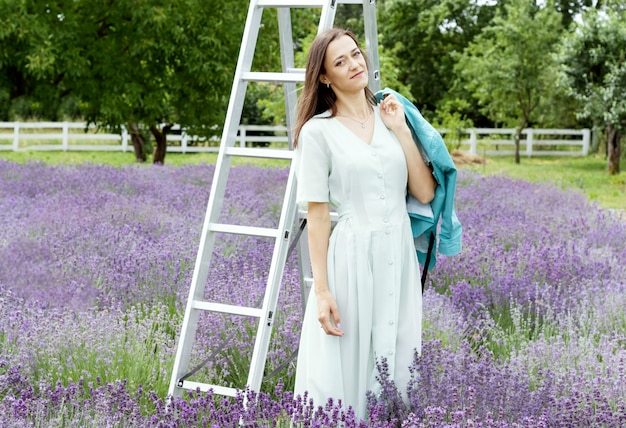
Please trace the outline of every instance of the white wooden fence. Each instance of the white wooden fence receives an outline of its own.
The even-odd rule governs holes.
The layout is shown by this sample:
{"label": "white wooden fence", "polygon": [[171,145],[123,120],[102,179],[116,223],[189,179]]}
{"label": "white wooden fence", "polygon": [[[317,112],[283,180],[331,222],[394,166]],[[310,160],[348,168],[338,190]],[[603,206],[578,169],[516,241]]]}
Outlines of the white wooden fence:
{"label": "white wooden fence", "polygon": [[[589,152],[591,132],[588,128],[578,130],[568,129],[547,129],[527,128],[522,130],[522,135],[520,139],[520,155],[529,157],[534,156],[586,156]],[[511,155],[515,153],[514,137],[516,130],[512,128],[470,128],[459,133],[461,137],[458,142],[449,141],[450,145],[460,144],[459,150],[473,154],[488,156]],[[439,130],[445,136],[450,132],[446,130]]]}
{"label": "white wooden fence", "polygon": [[[89,125],[83,122],[0,122],[0,151],[120,151],[125,152],[133,150],[130,135],[123,126],[121,133],[107,133],[100,130],[93,124]],[[174,127],[175,132],[167,135],[168,146],[166,151],[183,153],[200,152],[218,152],[220,139],[216,136],[209,139],[189,134]],[[237,142],[242,148],[251,143],[274,143],[283,144],[287,148],[288,138],[286,132],[286,127],[241,125],[238,131]],[[249,133],[258,131],[273,132],[280,135],[266,136],[253,135]]]}
{"label": "white wooden fence", "polygon": [[[118,134],[102,132],[93,125],[77,122],[0,122],[0,150],[9,151],[41,150],[56,151],[133,151],[129,133],[124,129]],[[523,130],[520,142],[520,154],[526,156],[585,156],[589,153],[590,129],[573,130],[569,129],[539,129],[529,128]],[[514,129],[497,128],[472,128],[456,133],[457,138],[452,138],[452,132],[444,129],[440,130],[444,137],[448,136],[447,141],[450,147],[458,146],[461,151],[485,156],[514,155]],[[269,143],[275,146],[287,148],[288,139],[286,126],[259,126],[241,125],[238,132],[237,143],[242,147],[256,143]],[[219,148],[219,137],[206,138],[190,135],[183,131],[168,134],[168,152],[190,153],[195,152],[217,152]],[[262,136],[256,135],[259,131],[275,134]]]}

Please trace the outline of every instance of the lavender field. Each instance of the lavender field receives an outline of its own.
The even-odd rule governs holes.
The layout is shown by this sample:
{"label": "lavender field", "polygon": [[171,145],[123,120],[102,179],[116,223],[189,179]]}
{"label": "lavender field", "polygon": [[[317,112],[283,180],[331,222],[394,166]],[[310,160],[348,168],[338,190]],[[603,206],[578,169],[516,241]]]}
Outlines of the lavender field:
{"label": "lavender field", "polygon": [[[17,164],[0,160],[0,426],[5,427],[255,427],[308,427],[626,427],[626,221],[588,203],[582,194],[547,186],[460,171],[456,202],[458,215],[464,226],[464,250],[459,256],[438,259],[424,296],[424,353],[414,361],[414,379],[409,390],[410,407],[398,400],[381,364],[385,395],[370,398],[370,421],[355,421],[351,411],[332,401],[324,408],[312,408],[304,397],[292,397],[293,362],[266,383],[259,395],[245,390],[234,400],[199,392],[168,402],[166,394],[213,173],[213,165],[170,167],[51,166],[39,163]],[[254,306],[263,291],[272,248],[270,240],[219,238],[206,291],[208,300]],[[199,379],[244,388],[255,325],[251,321],[208,314],[202,317],[192,357],[194,363],[223,348],[198,375]],[[275,226],[288,170],[239,165],[232,170],[221,221],[260,226]],[[301,303],[297,258],[293,254],[287,262],[267,370],[279,367],[298,346]]]}

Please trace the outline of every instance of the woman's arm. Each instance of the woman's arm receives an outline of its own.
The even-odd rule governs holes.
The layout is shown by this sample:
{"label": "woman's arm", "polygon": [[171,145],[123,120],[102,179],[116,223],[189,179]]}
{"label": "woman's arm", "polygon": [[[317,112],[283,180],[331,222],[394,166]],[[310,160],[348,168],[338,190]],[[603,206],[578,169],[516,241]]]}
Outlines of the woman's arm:
{"label": "woman's arm", "polygon": [[313,202],[309,202],[307,219],[309,247],[314,283],[314,291],[317,297],[318,309],[318,319],[322,327],[327,334],[335,336],[342,336],[343,332],[340,328],[340,320],[338,308],[335,300],[328,288],[327,275],[327,257],[331,226],[329,207],[328,203]]}
{"label": "woman's arm", "polygon": [[425,163],[412,137],[410,129],[406,123],[403,106],[393,95],[389,95],[380,103],[381,117],[386,126],[393,132],[400,143],[405,155],[408,171],[408,190],[419,202],[426,204],[432,201],[437,183],[430,169]]}

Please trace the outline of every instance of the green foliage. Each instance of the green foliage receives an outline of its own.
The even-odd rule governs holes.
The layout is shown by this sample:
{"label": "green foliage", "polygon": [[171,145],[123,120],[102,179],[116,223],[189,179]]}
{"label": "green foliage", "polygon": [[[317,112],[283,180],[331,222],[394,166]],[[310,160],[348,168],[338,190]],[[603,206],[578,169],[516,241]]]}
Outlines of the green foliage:
{"label": "green foliage", "polygon": [[499,12],[490,25],[467,47],[456,66],[455,70],[467,85],[483,112],[495,123],[525,127],[531,119],[531,115],[539,104],[541,97],[550,97],[550,71],[554,69],[552,53],[560,31],[560,20],[558,14],[548,7],[539,8],[527,2],[506,4],[503,12]]}
{"label": "green foliage", "polygon": [[470,106],[467,101],[460,99],[453,100],[449,100],[441,107],[435,113],[437,119],[433,122],[433,126],[439,129],[444,129],[447,131],[444,135],[445,142],[449,152],[455,149],[459,149],[462,143],[462,138],[465,129],[474,127],[473,121],[462,112],[466,111]]}
{"label": "green foliage", "polygon": [[379,45],[378,53],[379,55],[380,77],[381,81],[381,88],[389,87],[408,98],[408,99],[412,99],[411,87],[404,82],[401,78],[401,71],[395,63],[393,56],[386,52],[383,47]]}
{"label": "green foliage", "polygon": [[559,56],[561,62],[562,84],[580,103],[579,117],[588,119],[603,126],[611,125],[626,132],[626,105],[623,101],[626,97],[626,13],[607,10],[600,12],[592,8],[582,16],[582,23],[576,26],[576,30],[569,33],[563,40]]}
{"label": "green foliage", "polygon": [[590,0],[554,0],[555,7],[561,15],[561,22],[563,27],[566,28],[574,22],[576,15],[589,8],[593,6],[595,2],[597,5],[601,2]]}
{"label": "green foliage", "polygon": [[498,6],[478,5],[482,2],[468,2],[464,0],[386,0],[378,11],[379,21],[385,25],[379,26],[380,42],[385,51],[394,57],[395,67],[400,70],[398,78],[411,88],[412,97],[422,111],[427,116],[440,106],[447,97],[453,85],[454,78],[453,69],[456,62],[455,53],[460,53],[491,20]]}
{"label": "green foliage", "polygon": [[58,82],[48,78],[57,68],[54,40],[50,33],[52,20],[44,2],[2,0],[0,4],[0,16],[2,20],[0,27],[0,120],[9,120],[27,117],[38,117],[50,119],[57,119],[60,97],[54,89]]}
{"label": "green foliage", "polygon": [[256,84],[249,84],[246,93],[241,123],[248,125],[284,125],[286,116],[285,111],[285,104],[284,97],[281,97],[282,86],[263,82]]}
{"label": "green foliage", "polygon": [[560,56],[563,85],[581,104],[578,116],[591,120],[594,125],[601,126],[606,130],[608,154],[608,174],[618,174],[620,169],[619,165],[621,137],[626,131],[626,105],[624,101],[626,94],[626,26],[624,22],[626,11],[607,9],[600,12],[593,9],[582,15],[582,22],[563,40]]}

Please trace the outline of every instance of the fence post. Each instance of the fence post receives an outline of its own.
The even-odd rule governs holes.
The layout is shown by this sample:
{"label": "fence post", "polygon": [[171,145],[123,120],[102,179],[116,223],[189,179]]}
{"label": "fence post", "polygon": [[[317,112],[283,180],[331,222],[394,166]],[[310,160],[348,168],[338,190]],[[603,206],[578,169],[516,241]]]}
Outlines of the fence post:
{"label": "fence post", "polygon": [[124,153],[127,152],[128,146],[129,135],[127,130],[125,126],[123,124],[121,127],[121,136],[122,150]]}
{"label": "fence post", "polygon": [[245,148],[246,146],[246,128],[245,126],[241,126],[239,127],[240,143],[240,147]]}
{"label": "fence post", "polygon": [[69,124],[67,121],[63,122],[62,123],[62,148],[63,152],[68,150],[69,142]]}
{"label": "fence post", "polygon": [[582,134],[583,138],[582,141],[583,145],[582,152],[583,156],[587,156],[589,152],[590,142],[590,128],[586,128],[582,130]]}
{"label": "fence post", "polygon": [[20,129],[19,122],[14,122],[14,127],[13,146],[13,151],[18,151],[19,149],[19,133]]}
{"label": "fence post", "polygon": [[533,154],[533,129],[531,128],[527,128],[525,129],[526,133],[526,156],[531,157]]}
{"label": "fence post", "polygon": [[471,129],[469,130],[470,136],[470,154],[475,155],[477,154],[477,134],[476,129]]}
{"label": "fence post", "polygon": [[186,153],[188,138],[188,136],[186,132],[184,131],[182,131],[181,136],[181,151],[184,155]]}

